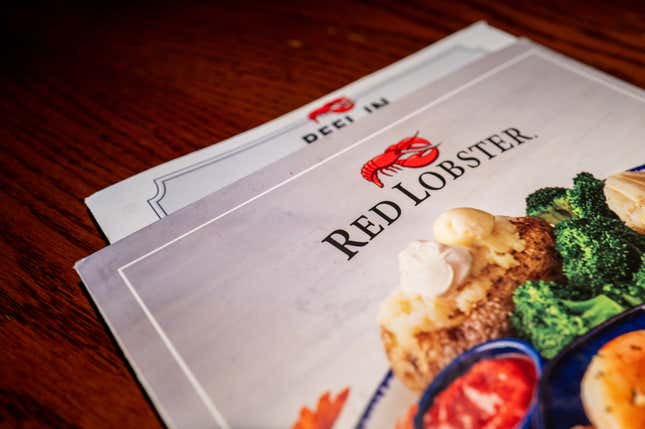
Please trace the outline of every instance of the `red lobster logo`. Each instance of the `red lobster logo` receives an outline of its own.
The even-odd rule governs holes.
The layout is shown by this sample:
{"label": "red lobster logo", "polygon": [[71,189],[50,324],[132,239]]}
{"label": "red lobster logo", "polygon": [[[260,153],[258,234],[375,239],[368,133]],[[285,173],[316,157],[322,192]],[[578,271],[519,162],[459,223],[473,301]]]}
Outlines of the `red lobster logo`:
{"label": "red lobster logo", "polygon": [[354,102],[350,99],[346,97],[340,97],[335,99],[328,102],[318,109],[314,110],[308,114],[308,118],[318,123],[318,117],[325,114],[330,113],[341,113],[346,112],[350,110],[355,106]]}
{"label": "red lobster logo", "polygon": [[426,166],[430,164],[436,160],[439,154],[438,147],[433,145],[427,140],[418,136],[418,131],[414,136],[405,138],[396,144],[390,146],[381,154],[376,156],[363,165],[361,169],[361,175],[367,180],[382,188],[383,184],[378,176],[379,172],[387,176],[390,176],[398,171],[403,167],[412,168],[418,168]]}

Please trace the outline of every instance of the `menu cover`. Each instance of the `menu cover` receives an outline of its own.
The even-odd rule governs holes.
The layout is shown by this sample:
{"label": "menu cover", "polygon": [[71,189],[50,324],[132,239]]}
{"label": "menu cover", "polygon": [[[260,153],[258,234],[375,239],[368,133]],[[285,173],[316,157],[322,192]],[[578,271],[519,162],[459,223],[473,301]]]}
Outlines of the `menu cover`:
{"label": "menu cover", "polygon": [[109,241],[114,242],[244,177],[279,159],[310,145],[323,143],[333,136],[343,135],[349,129],[378,111],[387,110],[401,98],[432,82],[489,53],[507,46],[515,41],[514,37],[483,22],[478,22],[382,69],[268,123],[226,140],[152,168],[95,193],[86,199],[86,203]]}
{"label": "menu cover", "polygon": [[[632,413],[629,422],[642,422],[645,307],[642,173],[621,173],[643,164],[645,157],[645,92],[523,39],[421,89],[323,145],[313,145],[231,185],[78,262],[76,268],[147,392],[169,427],[275,428],[416,427],[565,428],[603,421]],[[619,379],[628,395],[616,400],[604,383]]]}

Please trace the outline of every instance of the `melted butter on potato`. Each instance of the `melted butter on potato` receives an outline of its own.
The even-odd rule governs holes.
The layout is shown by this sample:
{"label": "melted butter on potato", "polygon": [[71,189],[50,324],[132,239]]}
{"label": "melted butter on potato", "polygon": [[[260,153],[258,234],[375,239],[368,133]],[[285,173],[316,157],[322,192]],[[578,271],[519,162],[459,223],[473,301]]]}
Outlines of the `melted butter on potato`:
{"label": "melted butter on potato", "polygon": [[490,263],[498,265],[504,268],[510,268],[518,264],[511,252],[522,252],[525,248],[525,244],[516,229],[506,216],[495,216],[487,212],[472,208],[457,208],[446,211],[438,217],[433,226],[433,231],[437,242],[448,245],[468,247],[473,255],[473,266],[472,270],[475,275],[479,273],[483,267]]}

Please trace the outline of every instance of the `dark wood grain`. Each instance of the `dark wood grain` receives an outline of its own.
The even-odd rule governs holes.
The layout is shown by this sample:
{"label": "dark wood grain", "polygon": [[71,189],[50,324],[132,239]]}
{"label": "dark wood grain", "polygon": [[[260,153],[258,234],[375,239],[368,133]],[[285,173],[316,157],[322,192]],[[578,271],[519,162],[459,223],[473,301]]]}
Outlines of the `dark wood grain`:
{"label": "dark wood grain", "polygon": [[286,3],[237,1],[226,4],[153,4],[85,6],[21,6],[10,9],[6,19],[0,92],[0,169],[0,280],[0,425],[10,427],[153,427],[162,425],[72,269],[73,262],[106,245],[83,203],[84,196],[148,168],[259,125],[395,61],[481,18],[515,35],[521,35],[645,88],[645,10],[642,1],[501,1],[472,0],[463,2],[357,2],[351,1]]}

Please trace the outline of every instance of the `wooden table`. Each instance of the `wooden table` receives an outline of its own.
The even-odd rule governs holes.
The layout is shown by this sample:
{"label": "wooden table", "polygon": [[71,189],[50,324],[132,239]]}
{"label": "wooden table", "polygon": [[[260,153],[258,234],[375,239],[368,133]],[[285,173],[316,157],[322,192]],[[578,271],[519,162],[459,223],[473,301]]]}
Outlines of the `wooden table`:
{"label": "wooden table", "polygon": [[2,145],[0,156],[1,239],[0,344],[0,425],[32,427],[154,427],[162,424],[72,268],[74,262],[106,245],[83,202],[85,196],[148,168],[229,137],[277,117],[481,19],[515,35],[521,35],[645,88],[645,10],[643,1],[545,2],[509,0],[498,3],[474,0],[459,4],[434,2],[407,4],[318,1],[298,4],[238,1],[224,4],[181,6],[138,3],[134,6],[21,7],[10,10],[0,97]]}

